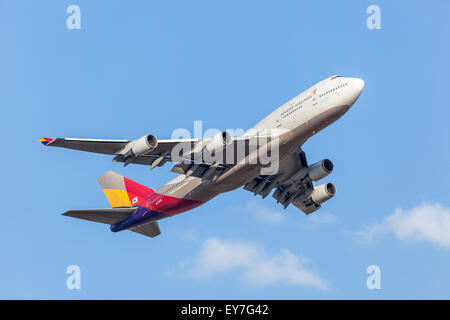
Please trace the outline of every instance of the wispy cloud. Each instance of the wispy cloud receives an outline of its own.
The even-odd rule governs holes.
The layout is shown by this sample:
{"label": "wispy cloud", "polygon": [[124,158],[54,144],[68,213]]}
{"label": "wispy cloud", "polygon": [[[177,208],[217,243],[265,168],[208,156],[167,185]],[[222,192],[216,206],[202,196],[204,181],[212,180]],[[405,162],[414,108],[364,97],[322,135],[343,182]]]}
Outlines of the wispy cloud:
{"label": "wispy cloud", "polygon": [[258,286],[262,286],[278,284],[311,286],[322,290],[326,290],[326,282],[313,270],[306,268],[308,262],[306,258],[294,254],[287,249],[283,249],[279,254],[273,255],[269,255],[264,248],[259,245],[246,242],[232,241],[225,241],[215,238],[209,238],[203,243],[202,247],[186,272],[191,276],[198,278],[210,278],[222,273],[234,271],[239,272],[241,277],[245,283]]}
{"label": "wispy cloud", "polygon": [[[281,207],[273,209],[260,202],[260,198],[259,201],[250,201],[244,206],[243,210],[247,213],[253,215],[257,219],[267,222],[272,223],[283,223],[287,222],[292,223],[292,219],[289,219],[289,213]],[[319,211],[307,216],[302,213],[300,209],[294,208],[298,211],[297,213],[302,215],[305,219],[301,221],[301,226],[306,227],[314,227],[320,225],[332,223],[337,221],[337,217],[330,213]]]}
{"label": "wispy cloud", "polygon": [[188,229],[181,233],[181,237],[183,241],[198,241],[197,230],[193,228],[188,228]]}
{"label": "wispy cloud", "polygon": [[283,214],[282,209],[278,210],[274,210],[268,208],[262,204],[255,201],[250,201],[244,206],[244,211],[251,214],[257,218],[266,221],[266,222],[277,223],[281,222],[285,220],[285,216]]}
{"label": "wispy cloud", "polygon": [[308,221],[312,223],[317,225],[320,224],[325,224],[332,223],[336,221],[337,221],[337,217],[334,215],[330,213],[326,212],[316,212],[308,216]]}
{"label": "wispy cloud", "polygon": [[364,242],[369,242],[388,234],[394,234],[400,241],[417,242],[429,242],[436,245],[450,249],[450,209],[438,204],[423,203],[409,210],[405,210],[400,208],[396,209],[394,213],[384,218],[384,220],[369,226],[364,226],[356,232],[357,236]]}

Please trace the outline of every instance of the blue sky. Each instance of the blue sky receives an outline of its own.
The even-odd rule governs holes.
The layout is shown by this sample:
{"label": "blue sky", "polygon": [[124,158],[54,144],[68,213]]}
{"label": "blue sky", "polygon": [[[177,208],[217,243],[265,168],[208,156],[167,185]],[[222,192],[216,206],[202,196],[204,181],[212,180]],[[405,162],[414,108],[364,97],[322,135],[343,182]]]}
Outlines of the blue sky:
{"label": "blue sky", "polygon": [[[189,299],[206,298],[317,299],[449,298],[450,239],[449,109],[447,97],[450,70],[449,1],[347,1],[345,6],[335,1],[181,1],[169,2],[89,1],[0,1],[0,97],[3,150],[1,159],[2,229],[0,233],[0,298],[88,298]],[[108,207],[108,203],[95,179],[110,169],[156,189],[174,176],[169,165],[152,171],[142,166],[123,167],[106,156],[44,147],[36,141],[40,136],[61,137],[136,139],[148,133],[168,139],[175,128],[193,129],[193,120],[202,120],[205,128],[250,128],[270,112],[311,85],[333,74],[363,78],[367,84],[355,106],[341,119],[303,145],[310,163],[328,157],[335,163],[335,171],[328,179],[338,186],[338,195],[308,218],[291,205],[284,213],[271,196],[262,200],[241,189],[225,194],[194,210],[159,223],[163,234],[153,240],[130,232],[111,233],[107,226],[63,217],[59,214],[69,209]],[[81,290],[66,289],[66,267],[74,264],[81,267]],[[381,267],[381,290],[366,289],[366,267],[375,264]],[[73,3],[81,7],[81,30],[66,29],[67,7]],[[380,5],[382,30],[368,30],[366,8],[372,4]]]}

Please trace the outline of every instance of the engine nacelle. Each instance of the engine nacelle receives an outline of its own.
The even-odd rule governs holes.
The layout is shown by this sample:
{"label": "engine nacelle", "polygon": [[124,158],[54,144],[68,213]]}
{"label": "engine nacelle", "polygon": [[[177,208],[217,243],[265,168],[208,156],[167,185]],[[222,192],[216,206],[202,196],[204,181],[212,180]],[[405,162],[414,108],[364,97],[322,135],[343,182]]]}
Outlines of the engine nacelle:
{"label": "engine nacelle", "polygon": [[310,198],[314,203],[319,204],[320,204],[328,200],[334,196],[335,196],[336,192],[336,188],[334,184],[330,183],[326,183],[319,186],[315,187],[312,193],[311,194]]}
{"label": "engine nacelle", "polygon": [[205,148],[210,152],[217,152],[223,149],[229,145],[232,141],[232,137],[230,133],[226,131],[223,131],[206,140],[205,143]]}
{"label": "engine nacelle", "polygon": [[330,159],[324,159],[320,161],[315,163],[308,168],[308,174],[310,178],[314,181],[317,181],[322,179],[331,173],[333,170],[334,165],[333,164]]}
{"label": "engine nacelle", "polygon": [[144,136],[133,142],[129,151],[130,155],[133,156],[139,156],[145,154],[154,149],[158,146],[158,142],[156,137],[153,135],[149,134],[145,136]]}

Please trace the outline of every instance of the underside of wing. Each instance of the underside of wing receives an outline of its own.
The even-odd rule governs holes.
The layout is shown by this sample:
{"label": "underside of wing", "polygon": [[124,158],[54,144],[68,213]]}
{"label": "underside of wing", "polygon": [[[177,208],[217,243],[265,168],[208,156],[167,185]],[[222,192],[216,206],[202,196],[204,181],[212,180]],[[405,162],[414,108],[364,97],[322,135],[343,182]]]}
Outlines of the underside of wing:
{"label": "underside of wing", "polygon": [[[154,136],[149,134],[135,140],[82,139],[72,138],[40,138],[39,141],[46,146],[64,148],[96,153],[114,155],[113,161],[118,162],[122,162],[125,166],[132,163],[134,164],[149,165],[152,169],[157,166],[162,166],[169,161],[178,164],[182,162],[184,164],[203,164],[208,166],[217,163],[224,165],[230,162],[230,164],[238,163],[241,159],[237,159],[238,155],[244,158],[249,148],[249,141],[253,138],[248,136],[238,137],[232,137],[223,132],[210,138],[200,139],[196,138],[192,139],[167,139],[159,140]],[[244,152],[236,152],[235,149],[244,149]],[[233,155],[233,159],[228,158],[225,154]]]}
{"label": "underside of wing", "polygon": [[145,235],[152,238],[157,236],[162,233],[161,232],[158,225],[157,221],[153,221],[145,224],[130,228],[129,230],[140,234]]}
{"label": "underside of wing", "polygon": [[115,208],[113,209],[99,209],[77,210],[71,210],[62,214],[65,216],[67,216],[90,221],[108,224],[110,225],[118,223],[124,220],[133,214],[138,208]]}
{"label": "underside of wing", "polygon": [[336,187],[331,183],[326,183],[318,186],[314,186],[314,181],[318,181],[331,173],[333,169],[333,165],[330,160],[325,159],[308,166],[304,152],[300,148],[294,153],[281,161],[279,165],[280,170],[276,175],[268,176],[260,176],[247,183],[244,187],[244,189],[254,193],[255,195],[259,194],[264,198],[268,196],[274,188],[273,198],[285,208],[291,204],[302,210],[305,214],[309,214],[319,209],[322,203],[333,197],[336,193]]}
{"label": "underside of wing", "polygon": [[137,148],[137,144],[141,142],[138,140],[127,145],[117,153],[113,161],[117,162],[121,162],[127,165],[131,163],[136,164],[150,165],[152,169],[157,166],[161,166],[168,162],[188,164],[199,164],[210,165],[217,163],[225,165],[239,163],[249,152],[249,137],[230,138],[229,143],[223,145],[219,142],[214,144],[208,143],[209,139],[181,139],[157,140],[156,146],[138,154],[133,150]]}
{"label": "underside of wing", "polygon": [[113,140],[91,139],[62,138],[51,139],[47,138],[42,138],[38,140],[47,146],[64,148],[96,153],[107,154],[111,155],[116,153],[125,147],[131,140]]}

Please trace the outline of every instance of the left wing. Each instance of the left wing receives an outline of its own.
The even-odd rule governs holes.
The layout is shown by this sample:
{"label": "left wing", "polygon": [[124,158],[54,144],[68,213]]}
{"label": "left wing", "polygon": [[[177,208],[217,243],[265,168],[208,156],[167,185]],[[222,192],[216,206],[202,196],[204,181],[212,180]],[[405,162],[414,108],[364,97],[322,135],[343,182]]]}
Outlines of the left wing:
{"label": "left wing", "polygon": [[264,198],[268,196],[274,188],[273,197],[286,208],[291,203],[301,210],[306,214],[310,214],[320,208],[322,203],[328,200],[336,194],[336,188],[332,183],[328,183],[315,187],[313,182],[322,179],[333,171],[333,165],[331,161],[327,159],[322,160],[308,167],[308,165],[305,154],[300,148],[290,156],[280,162],[279,166],[280,170],[277,174],[269,176],[259,176],[246,184],[244,189],[254,193],[255,195],[259,194]]}

